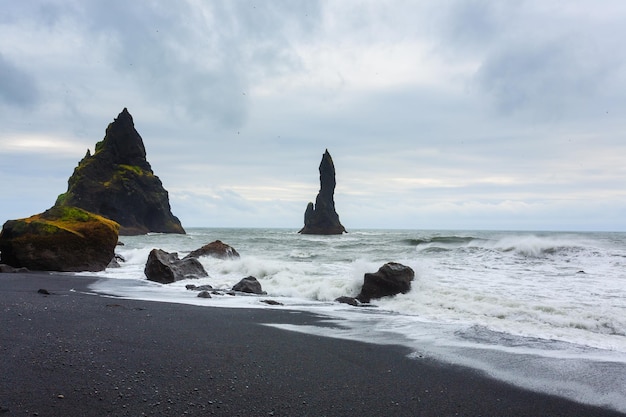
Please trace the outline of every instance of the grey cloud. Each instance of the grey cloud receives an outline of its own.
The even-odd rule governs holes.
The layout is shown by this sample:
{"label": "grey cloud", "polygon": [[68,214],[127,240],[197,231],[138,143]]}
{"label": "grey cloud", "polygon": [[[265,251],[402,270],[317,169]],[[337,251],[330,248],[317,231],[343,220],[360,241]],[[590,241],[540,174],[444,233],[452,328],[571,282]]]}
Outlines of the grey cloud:
{"label": "grey cloud", "polygon": [[496,2],[484,0],[475,0],[471,1],[463,1],[454,3],[447,13],[445,23],[440,25],[447,42],[465,47],[471,47],[484,48],[497,41],[510,22],[512,16],[517,8],[515,2]]}
{"label": "grey cloud", "polygon": [[449,62],[479,63],[478,69],[470,83],[479,100],[487,100],[500,115],[521,115],[537,120],[576,119],[588,112],[589,106],[614,99],[615,90],[609,91],[608,85],[623,85],[622,75],[625,58],[618,40],[623,29],[619,14],[613,15],[591,2],[572,5],[565,3],[548,3],[530,0],[522,2],[497,2],[482,0],[449,2],[437,15],[435,31],[440,40],[438,53]]}
{"label": "grey cloud", "polygon": [[299,65],[299,60],[291,45],[292,37],[306,36],[313,30],[320,15],[317,2],[295,3],[286,1],[257,4],[241,1],[218,1],[196,4],[178,2],[176,8],[168,8],[145,2],[110,1],[87,3],[81,12],[95,38],[106,45],[111,59],[118,71],[132,75],[140,85],[143,92],[161,105],[182,110],[194,119],[212,119],[226,127],[240,126],[246,118],[247,110],[246,90],[251,83],[260,82],[268,75],[290,71]]}
{"label": "grey cloud", "polygon": [[619,66],[610,65],[592,49],[580,48],[577,39],[566,38],[544,43],[523,42],[507,45],[486,58],[476,75],[477,83],[491,98],[499,111],[506,114],[528,111],[549,118],[576,115],[580,106],[585,107],[585,103],[604,94],[603,87],[607,79]]}
{"label": "grey cloud", "polygon": [[15,106],[23,108],[31,108],[37,104],[40,95],[38,86],[33,76],[16,65],[6,59],[0,53],[0,101],[10,106]]}

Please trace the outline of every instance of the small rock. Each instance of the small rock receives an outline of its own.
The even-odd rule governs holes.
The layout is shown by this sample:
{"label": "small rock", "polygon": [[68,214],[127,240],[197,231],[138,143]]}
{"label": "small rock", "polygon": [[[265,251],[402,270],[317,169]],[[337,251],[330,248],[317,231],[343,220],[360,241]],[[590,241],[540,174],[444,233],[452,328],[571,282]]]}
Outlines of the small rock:
{"label": "small rock", "polygon": [[358,306],[359,305],[359,301],[355,298],[354,297],[342,296],[343,297],[339,297],[334,301],[337,302],[347,304],[354,306]]}
{"label": "small rock", "polygon": [[284,304],[277,301],[269,299],[265,299],[267,300],[261,300],[260,302],[270,305],[282,305]]}
{"label": "small rock", "polygon": [[188,284],[185,286],[187,290],[202,291],[214,290],[212,286],[207,284],[205,285],[195,286],[197,285],[192,284]]}
{"label": "small rock", "polygon": [[210,256],[223,259],[231,259],[240,257],[239,253],[231,246],[220,241],[219,239],[189,253],[185,258],[195,258],[203,256]]}
{"label": "small rock", "polygon": [[211,295],[209,291],[202,291],[198,293],[197,297],[202,298],[211,298]]}
{"label": "small rock", "polygon": [[44,289],[39,289],[37,292],[37,293],[45,295],[49,295],[51,294],[48,290]]}

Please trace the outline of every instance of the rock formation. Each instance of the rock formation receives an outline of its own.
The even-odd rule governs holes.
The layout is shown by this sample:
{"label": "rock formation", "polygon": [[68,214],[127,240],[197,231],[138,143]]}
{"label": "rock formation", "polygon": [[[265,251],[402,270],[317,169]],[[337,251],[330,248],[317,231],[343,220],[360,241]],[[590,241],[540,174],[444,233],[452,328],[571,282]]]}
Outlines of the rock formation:
{"label": "rock formation", "polygon": [[341,234],[346,232],[344,226],[340,223],[338,215],[335,210],[334,197],[334,192],[336,184],[335,174],[335,170],[332,158],[326,149],[319,167],[320,177],[320,190],[317,195],[315,205],[311,202],[309,202],[304,215],[304,227],[298,232],[304,234],[311,234],[324,235]]}
{"label": "rock formation", "polygon": [[58,196],[56,206],[75,206],[111,219],[120,224],[120,235],[136,235],[151,232],[174,233],[185,233],[179,220],[171,212],[168,195],[159,178],[155,176],[146,158],[146,153],[141,136],[135,129],[133,119],[125,107],[115,120],[107,127],[104,139],[96,144],[93,156],[89,151],[80,162],[69,179],[67,192]]}
{"label": "rock formation", "polygon": [[150,253],[144,269],[144,272],[148,280],[160,283],[166,284],[185,279],[191,279],[209,276],[202,265],[196,258],[179,259],[177,253],[169,253],[160,249],[153,249]]}
{"label": "rock formation", "polygon": [[411,288],[411,282],[414,278],[414,272],[412,268],[395,262],[389,262],[384,265],[375,273],[366,273],[364,276],[364,282],[360,294],[355,298],[362,303],[369,303],[371,299],[394,295],[401,293],[407,293]]}
{"label": "rock formation", "polygon": [[223,259],[238,258],[241,256],[239,254],[235,249],[229,245],[224,243],[219,240],[215,241],[205,245],[204,246],[189,253],[185,258],[197,257],[204,256],[210,256]]}
{"label": "rock formation", "polygon": [[77,272],[82,271],[100,271],[105,269],[114,256],[114,252],[118,239],[118,224],[110,220],[75,207],[53,207],[43,213],[24,219],[10,220],[5,223],[0,234],[0,262],[16,268],[24,267],[32,270]]}

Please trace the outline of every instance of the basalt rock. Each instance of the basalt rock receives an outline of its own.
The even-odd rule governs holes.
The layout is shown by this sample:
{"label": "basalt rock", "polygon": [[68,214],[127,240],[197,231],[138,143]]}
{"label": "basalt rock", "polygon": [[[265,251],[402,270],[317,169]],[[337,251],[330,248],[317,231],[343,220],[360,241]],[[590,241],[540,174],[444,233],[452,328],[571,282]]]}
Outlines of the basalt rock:
{"label": "basalt rock", "polygon": [[262,289],[261,285],[256,278],[252,276],[247,276],[249,277],[244,278],[238,283],[233,287],[233,291],[248,293],[261,295],[266,293]]}
{"label": "basalt rock", "polygon": [[53,207],[45,212],[24,219],[10,220],[5,223],[0,234],[0,262],[16,268],[25,268],[36,271],[58,271],[71,272],[104,270],[114,257],[114,251],[118,238],[119,225],[113,221],[75,207]]}
{"label": "basalt rock", "polygon": [[169,253],[160,249],[153,249],[150,253],[144,269],[144,272],[148,280],[160,283],[166,284],[185,279],[199,278],[208,276],[202,264],[195,258],[179,259],[177,253]]}
{"label": "basalt rock", "polygon": [[401,293],[407,293],[411,288],[411,282],[414,278],[414,272],[412,268],[395,262],[391,262],[384,265],[375,273],[366,273],[364,276],[364,282],[360,294],[355,298],[362,303],[369,303],[371,299],[376,299]]}
{"label": "basalt rock", "polygon": [[210,256],[225,259],[236,258],[240,257],[239,253],[231,246],[220,241],[219,239],[193,251],[186,256],[185,259],[193,257],[195,258],[203,256]]}
{"label": "basalt rock", "polygon": [[335,302],[352,305],[353,306],[357,306],[360,304],[358,300],[356,298],[347,296],[342,296],[335,299]]}
{"label": "basalt rock", "polygon": [[315,204],[309,202],[306,209],[304,217],[304,227],[298,232],[304,234],[329,235],[346,233],[344,226],[340,222],[339,217],[335,209],[334,194],[336,183],[334,163],[331,156],[326,149],[319,167],[320,177],[320,190],[317,195]]}
{"label": "basalt rock", "polygon": [[104,139],[95,145],[95,151],[92,156],[89,150],[80,162],[69,179],[67,192],[58,196],[55,206],[75,206],[111,219],[120,224],[120,235],[138,235],[150,232],[173,233],[185,233],[178,218],[171,213],[168,195],[160,180],[153,172],[146,158],[146,153],[142,138],[135,129],[133,119],[125,107],[115,120],[107,127]]}

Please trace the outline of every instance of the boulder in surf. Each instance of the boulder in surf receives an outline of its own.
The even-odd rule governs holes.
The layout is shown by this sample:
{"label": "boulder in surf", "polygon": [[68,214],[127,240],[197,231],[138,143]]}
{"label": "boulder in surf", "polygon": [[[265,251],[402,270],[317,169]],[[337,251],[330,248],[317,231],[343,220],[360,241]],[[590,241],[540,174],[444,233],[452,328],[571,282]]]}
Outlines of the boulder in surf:
{"label": "boulder in surf", "polygon": [[387,296],[397,295],[396,294],[409,292],[411,288],[411,281],[413,281],[415,274],[412,268],[395,262],[389,262],[380,267],[378,271],[374,273],[366,273],[364,276],[364,282],[360,292],[356,299],[363,303],[368,303],[373,299],[378,299]]}
{"label": "boulder in surf", "polygon": [[178,253],[169,253],[160,249],[153,249],[150,253],[144,269],[144,273],[148,280],[155,282],[166,284],[185,279],[192,279],[209,276],[208,275],[201,263],[195,258],[179,259]]}

